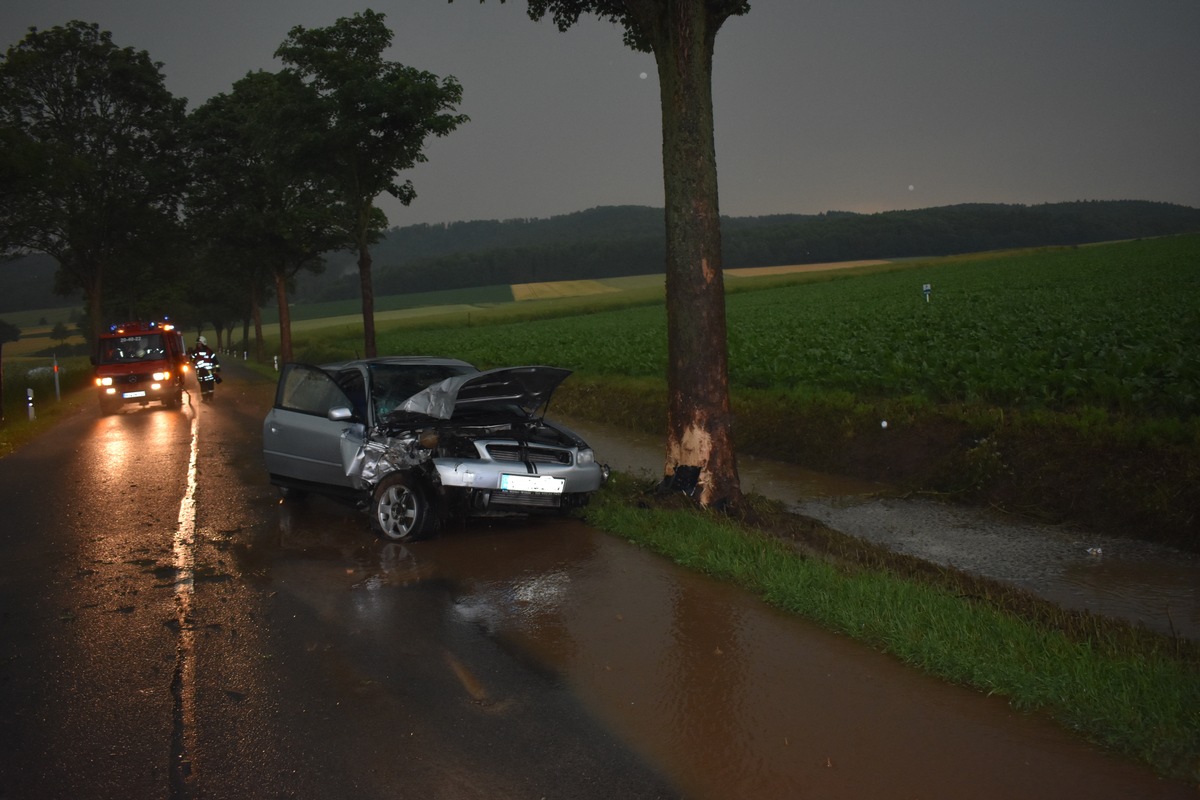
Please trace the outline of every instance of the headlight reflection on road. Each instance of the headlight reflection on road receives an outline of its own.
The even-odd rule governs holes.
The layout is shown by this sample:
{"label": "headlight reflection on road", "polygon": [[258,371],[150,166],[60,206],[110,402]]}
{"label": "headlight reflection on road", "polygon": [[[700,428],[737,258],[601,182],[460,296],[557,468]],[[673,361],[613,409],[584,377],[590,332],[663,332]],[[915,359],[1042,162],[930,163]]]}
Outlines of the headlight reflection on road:
{"label": "headlight reflection on road", "polygon": [[[173,549],[176,576],[175,593],[179,638],[172,688],[174,704],[175,734],[173,738],[172,769],[176,771],[172,782],[183,786],[191,776],[191,754],[195,749],[195,677],[194,634],[190,620],[191,604],[194,586],[195,498],[197,481],[198,430],[199,416],[192,412],[190,451],[185,494],[181,502]],[[155,415],[166,420],[168,415]]]}

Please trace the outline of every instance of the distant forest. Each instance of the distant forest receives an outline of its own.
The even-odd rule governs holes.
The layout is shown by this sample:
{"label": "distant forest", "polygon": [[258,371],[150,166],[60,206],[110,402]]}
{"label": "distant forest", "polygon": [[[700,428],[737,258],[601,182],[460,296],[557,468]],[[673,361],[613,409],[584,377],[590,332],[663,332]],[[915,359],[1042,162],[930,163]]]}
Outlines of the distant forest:
{"label": "distant forest", "polygon": [[[1019,247],[1078,244],[1200,231],[1200,209],[1165,203],[1141,201],[1085,201],[1037,205],[967,204],[918,210],[862,214],[832,211],[820,214],[722,218],[724,267],[734,268],[881,258],[936,256]],[[375,289],[380,296],[502,284],[603,278],[664,272],[664,210],[641,206],[612,206],[542,219],[523,219],[426,224],[391,229],[373,249]],[[324,274],[301,276],[296,299],[300,303],[357,297],[358,280],[353,255],[340,253],[329,256]]]}
{"label": "distant forest", "polygon": [[[724,267],[731,268],[882,258],[936,256],[1019,247],[1078,244],[1200,231],[1200,209],[1165,203],[1141,201],[1085,201],[1037,205],[968,204],[917,210],[864,214],[832,211],[816,215],[778,215],[722,219]],[[664,210],[640,206],[603,207],[549,218],[424,224],[392,229],[372,248],[376,294],[381,296],[517,283],[603,278],[664,272]],[[31,256],[0,265],[0,313],[81,303],[77,295],[67,299],[52,293],[55,262],[46,256]],[[353,254],[337,252],[326,257],[326,269],[320,274],[301,274],[294,299],[298,303],[357,298],[359,286]]]}

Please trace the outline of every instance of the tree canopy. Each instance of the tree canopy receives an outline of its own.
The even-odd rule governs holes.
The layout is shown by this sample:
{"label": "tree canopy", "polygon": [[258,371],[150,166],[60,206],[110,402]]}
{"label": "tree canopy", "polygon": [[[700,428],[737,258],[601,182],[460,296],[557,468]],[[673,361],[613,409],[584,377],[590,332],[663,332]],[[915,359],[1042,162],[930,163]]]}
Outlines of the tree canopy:
{"label": "tree canopy", "polygon": [[422,150],[427,136],[447,136],[468,118],[453,111],[462,98],[462,88],[454,77],[440,79],[431,73],[383,59],[383,53],[392,43],[392,34],[382,14],[369,10],[339,19],[330,27],[308,29],[296,25],[275,54],[286,66],[285,72],[298,78],[313,91],[310,120],[320,124],[312,133],[313,165],[323,174],[338,195],[339,222],[357,251],[363,309],[365,355],[376,355],[371,253],[369,249],[387,225],[387,218],[375,205],[375,199],[386,191],[407,206],[417,196],[411,181],[400,182],[397,174],[427,160]]}
{"label": "tree canopy", "polygon": [[[311,154],[314,139],[309,114],[315,101],[312,89],[292,74],[259,71],[238,80],[230,93],[217,95],[195,111],[189,120],[190,139],[195,162],[193,189],[189,201],[192,228],[200,247],[199,257],[210,265],[223,263],[229,268],[212,283],[217,286],[241,283],[247,297],[260,297],[267,278],[274,285],[280,312],[281,359],[291,360],[291,342],[287,298],[287,285],[300,269],[320,269],[322,253],[346,247],[350,240],[338,221],[343,217],[340,197],[333,185],[315,168]],[[193,294],[200,305],[215,303],[216,294],[201,292]]]}
{"label": "tree canopy", "polygon": [[184,101],[174,98],[165,87],[160,68],[145,51],[119,47],[96,24],[75,21],[43,31],[34,28],[0,59],[0,170],[5,188],[0,194],[0,253],[43,252],[59,262],[59,285],[64,290],[81,289],[86,296],[93,335],[103,323],[105,283],[116,271],[153,260],[163,232],[175,224],[178,204],[187,181],[178,137],[184,114]]}

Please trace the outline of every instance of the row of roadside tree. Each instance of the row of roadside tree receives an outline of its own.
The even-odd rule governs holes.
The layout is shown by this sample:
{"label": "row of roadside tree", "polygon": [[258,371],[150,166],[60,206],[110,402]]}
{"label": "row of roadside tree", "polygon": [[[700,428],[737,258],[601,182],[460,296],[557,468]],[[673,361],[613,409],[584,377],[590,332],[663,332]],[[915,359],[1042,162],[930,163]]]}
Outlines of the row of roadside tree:
{"label": "row of roadside tree", "polygon": [[277,72],[253,71],[191,112],[165,88],[161,67],[147,52],[119,46],[95,23],[75,21],[46,30],[33,29],[0,59],[0,255],[44,253],[57,260],[57,289],[82,292],[86,311],[85,333],[93,340],[105,322],[173,315],[177,322],[200,330],[208,322],[220,333],[238,319],[262,349],[260,308],[275,295],[281,322],[281,357],[289,359],[288,291],[298,271],[320,268],[322,254],[347,249],[355,254],[361,278],[366,353],[375,355],[371,245],[388,226],[375,201],[385,191],[408,205],[415,197],[414,186],[397,175],[422,161],[425,139],[450,133],[468,119],[455,111],[463,92],[457,81],[383,59],[393,37],[381,14],[367,10],[325,28],[294,27],[274,54],[284,67]]}

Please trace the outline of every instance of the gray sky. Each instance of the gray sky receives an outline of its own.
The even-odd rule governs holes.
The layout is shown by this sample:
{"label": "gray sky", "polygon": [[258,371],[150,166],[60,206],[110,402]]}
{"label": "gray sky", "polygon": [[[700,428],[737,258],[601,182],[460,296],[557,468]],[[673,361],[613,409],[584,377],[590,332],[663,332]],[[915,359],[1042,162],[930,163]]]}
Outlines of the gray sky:
{"label": "gray sky", "polygon": [[[750,14],[728,21],[715,42],[714,91],[721,212],[735,216],[839,210],[871,212],[971,202],[1036,203],[1076,200],[1138,199],[1200,206],[1200,5],[1196,0],[935,0],[907,4],[888,0],[752,0]],[[425,148],[430,161],[409,172],[419,196],[409,208],[382,202],[391,225],[553,216],[603,205],[662,205],[660,111],[653,58],[624,48],[618,27],[588,17],[567,33],[527,19],[525,1],[377,0],[370,6],[345,0],[5,0],[0,5],[0,46],[16,44],[31,26],[45,28],[74,19],[98,23],[120,45],[147,50],[162,66],[168,88],[193,108],[252,70],[281,68],[271,56],[292,26],[321,27],[368,7],[385,13],[396,37],[388,58],[462,82],[468,124]]]}

